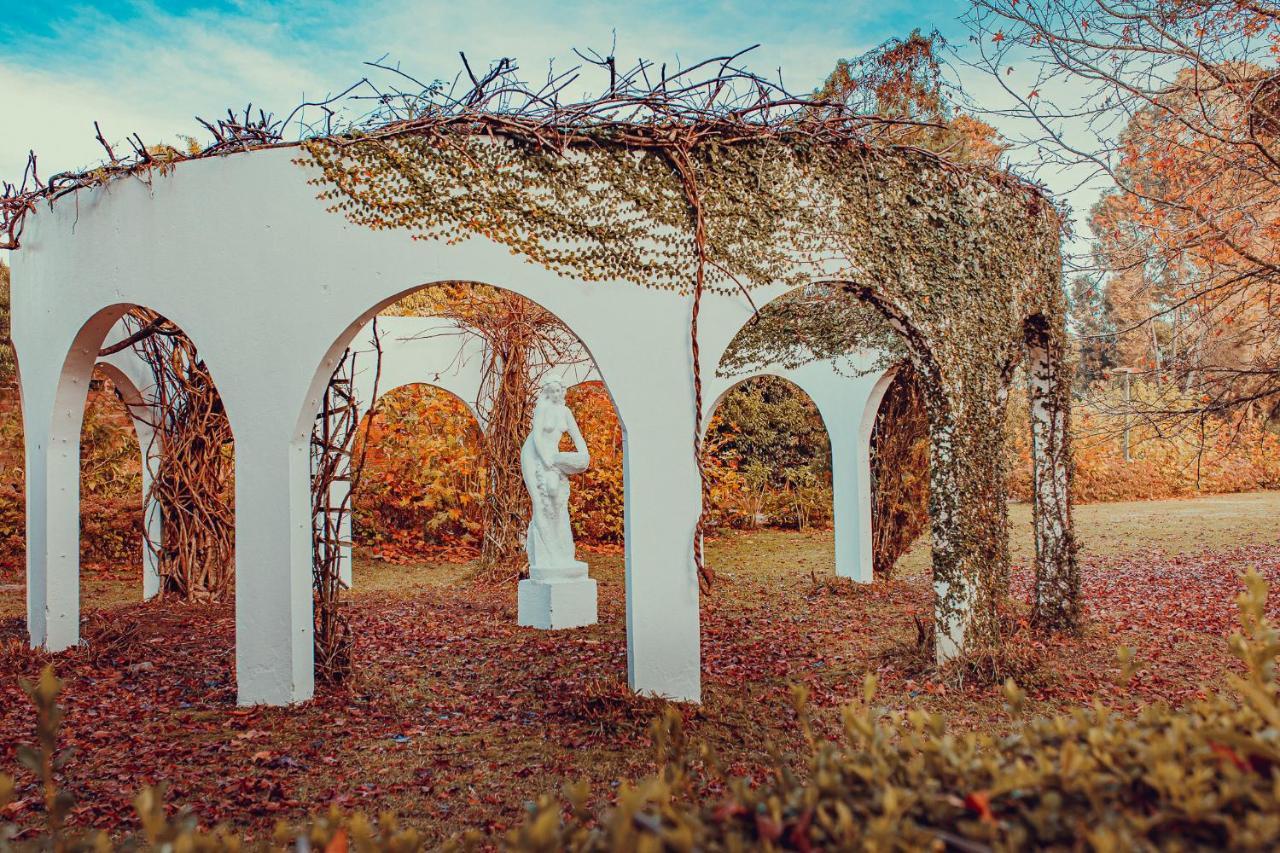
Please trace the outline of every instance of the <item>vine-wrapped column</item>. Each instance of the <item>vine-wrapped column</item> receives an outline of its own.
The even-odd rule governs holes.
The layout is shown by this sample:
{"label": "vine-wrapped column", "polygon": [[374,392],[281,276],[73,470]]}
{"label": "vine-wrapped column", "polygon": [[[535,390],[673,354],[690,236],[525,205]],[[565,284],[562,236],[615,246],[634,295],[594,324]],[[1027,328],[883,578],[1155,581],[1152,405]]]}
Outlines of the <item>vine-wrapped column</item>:
{"label": "vine-wrapped column", "polygon": [[928,390],[931,441],[929,505],[932,529],[932,562],[936,597],[935,614],[937,659],[942,662],[975,648],[1000,644],[998,605],[1007,593],[1009,574],[1004,458],[1005,397],[996,383],[992,383],[988,394],[975,393],[973,386],[966,383],[968,399],[958,406],[959,395],[940,396]]}
{"label": "vine-wrapped column", "polygon": [[152,484],[159,473],[161,461],[160,442],[151,423],[141,417],[133,417],[134,424],[141,451],[141,479],[144,517],[144,532],[142,554],[142,583],[144,600],[148,600],[158,595],[161,589],[161,580],[159,572],[159,561],[163,546],[162,504],[152,496]]}
{"label": "vine-wrapped column", "polygon": [[1041,629],[1074,631],[1079,627],[1079,602],[1080,580],[1073,527],[1071,498],[1070,395],[1070,368],[1065,362],[1065,348],[1060,336],[1038,317],[1028,323],[1027,352],[1028,391],[1032,445],[1034,534],[1036,554],[1033,621]]}

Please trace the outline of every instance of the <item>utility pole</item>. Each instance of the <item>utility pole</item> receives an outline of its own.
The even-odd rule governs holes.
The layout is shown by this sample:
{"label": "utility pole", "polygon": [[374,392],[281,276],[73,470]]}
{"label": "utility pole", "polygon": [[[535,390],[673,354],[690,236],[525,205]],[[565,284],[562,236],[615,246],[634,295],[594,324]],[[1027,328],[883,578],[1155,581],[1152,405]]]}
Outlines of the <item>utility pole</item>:
{"label": "utility pole", "polygon": [[1124,367],[1115,369],[1124,376],[1123,395],[1124,402],[1122,438],[1123,458],[1125,463],[1131,462],[1130,433],[1131,376],[1133,372],[1133,368]]}

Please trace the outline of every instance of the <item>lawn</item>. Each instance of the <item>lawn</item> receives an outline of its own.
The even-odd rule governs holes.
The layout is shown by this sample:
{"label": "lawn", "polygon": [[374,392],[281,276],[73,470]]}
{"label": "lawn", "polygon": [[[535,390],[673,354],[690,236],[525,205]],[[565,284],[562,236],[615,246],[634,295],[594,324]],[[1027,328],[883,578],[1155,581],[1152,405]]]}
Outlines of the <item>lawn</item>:
{"label": "lawn", "polygon": [[[360,559],[348,613],[357,637],[357,672],[349,684],[321,689],[317,700],[294,708],[235,708],[232,607],[135,601],[139,584],[131,567],[114,567],[85,579],[86,647],[55,657],[66,684],[65,743],[79,749],[66,771],[66,785],[77,796],[76,823],[125,830],[135,826],[130,799],[140,785],[166,781],[170,800],[189,805],[206,824],[228,821],[256,833],[335,803],[372,813],[390,809],[437,838],[468,827],[499,831],[520,819],[529,800],[582,778],[591,783],[597,802],[609,801],[618,781],[652,771],[646,728],[662,703],[627,692],[622,558],[612,554],[590,554],[592,573],[600,582],[600,624],[554,634],[515,627],[515,585],[482,581],[465,565],[394,565]],[[740,775],[758,773],[772,744],[787,753],[802,745],[787,699],[792,684],[806,684],[820,729],[834,737],[840,705],[860,692],[864,673],[878,673],[881,705],[942,711],[957,727],[1002,726],[1007,720],[997,687],[969,673],[933,671],[916,651],[917,621],[929,615],[928,548],[917,546],[892,580],[862,587],[832,578],[832,534],[768,532],[723,536],[708,545],[708,558],[721,580],[703,603],[704,704],[682,708],[688,729]],[[1034,711],[1046,712],[1084,702],[1095,694],[1123,709],[1157,698],[1182,703],[1217,682],[1232,663],[1222,638],[1234,627],[1238,573],[1255,565],[1275,584],[1280,580],[1280,492],[1173,501],[1082,506],[1078,510],[1088,625],[1081,638],[1045,640],[1018,629],[1003,667],[1017,671]],[[8,577],[0,604],[0,766],[15,771],[14,750],[32,731],[32,714],[18,689],[16,676],[37,673],[45,658],[24,648],[21,579]],[[1016,597],[1028,596],[1029,510],[1019,505],[1012,510]],[[36,793],[25,773],[11,815],[22,824],[39,818]],[[1115,648],[1135,646],[1142,667],[1129,685],[1116,685]]]}

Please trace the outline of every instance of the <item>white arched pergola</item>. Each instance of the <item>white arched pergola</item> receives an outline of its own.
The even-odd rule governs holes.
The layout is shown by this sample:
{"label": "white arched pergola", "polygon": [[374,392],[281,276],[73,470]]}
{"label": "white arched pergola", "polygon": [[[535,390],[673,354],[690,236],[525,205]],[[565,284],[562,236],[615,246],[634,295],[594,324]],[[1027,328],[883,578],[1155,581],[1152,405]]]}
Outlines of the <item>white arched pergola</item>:
{"label": "white arched pergola", "polygon": [[[308,699],[313,691],[311,528],[309,441],[322,394],[341,356],[382,308],[424,285],[445,281],[478,281],[518,292],[555,314],[578,336],[613,399],[624,433],[624,461],[628,676],[634,690],[692,702],[700,698],[699,593],[693,559],[693,532],[699,513],[699,479],[691,448],[696,420],[688,295],[642,288],[624,281],[581,282],[527,262],[505,246],[476,237],[454,244],[354,226],[324,209],[293,151],[284,147],[183,163],[164,175],[112,182],[32,215],[12,270],[13,337],[19,363],[27,446],[28,626],[32,643],[56,652],[79,640],[79,437],[85,397],[96,357],[116,321],[133,306],[149,307],[181,326],[197,345],[220,391],[236,442],[236,676],[241,703],[286,703]],[[811,365],[778,373],[810,393],[829,427],[834,459],[855,460],[836,473],[837,529],[854,535],[837,548],[837,563],[858,580],[870,580],[862,521],[847,525],[842,507],[862,510],[869,487],[864,449],[885,377],[850,378],[829,366]],[[700,315],[701,364],[707,415],[722,392],[744,377],[714,377],[722,355],[752,313],[745,299],[707,292]],[[780,285],[755,296],[761,307],[787,289]]]}

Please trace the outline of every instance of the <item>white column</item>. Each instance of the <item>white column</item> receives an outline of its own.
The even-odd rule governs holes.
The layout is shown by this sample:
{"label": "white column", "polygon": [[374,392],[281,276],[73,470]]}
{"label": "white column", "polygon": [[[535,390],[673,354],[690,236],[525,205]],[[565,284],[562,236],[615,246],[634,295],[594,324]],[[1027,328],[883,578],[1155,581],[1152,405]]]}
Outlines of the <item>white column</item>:
{"label": "white column", "polygon": [[88,389],[99,345],[115,318],[105,312],[86,323],[60,364],[53,358],[30,357],[23,361],[23,348],[19,346],[26,466],[27,582],[28,631],[32,646],[58,652],[79,643],[80,587],[80,435]]}
{"label": "white column", "polygon": [[824,414],[832,449],[833,511],[837,575],[865,583],[874,582],[873,525],[872,503],[874,499],[871,466],[871,443],[881,403],[897,371],[890,370],[879,374],[870,374],[852,379],[840,377],[841,416],[828,418]]}
{"label": "white column", "polygon": [[266,430],[242,428],[236,435],[236,654],[239,704],[286,704],[311,698],[314,689],[309,444]]}
{"label": "white column", "polygon": [[[80,596],[79,583],[79,437],[83,409],[52,414],[29,394],[24,394],[24,426],[26,450],[27,620],[31,645],[56,653],[79,643]],[[87,390],[87,377],[81,386],[79,379],[67,380]]]}
{"label": "white column", "polygon": [[655,405],[648,416],[628,420],[624,437],[624,505],[627,601],[628,674],[632,690],[680,701],[700,701],[700,646],[699,591],[693,556],[694,534],[700,503],[698,472],[692,454],[693,426],[692,412],[669,410],[662,416],[663,405]]}
{"label": "white column", "polygon": [[835,568],[837,576],[848,578],[861,583],[871,583],[873,579],[870,440],[859,433],[857,420],[850,419],[850,423],[830,424],[829,431],[831,454],[833,497],[833,520],[835,547]]}
{"label": "white column", "polygon": [[159,502],[151,498],[152,485],[160,470],[161,456],[160,440],[151,424],[140,418],[134,418],[134,424],[141,451],[142,460],[141,473],[145,534],[143,543],[142,570],[143,598],[148,601],[160,592],[159,551],[163,541],[162,511]]}

